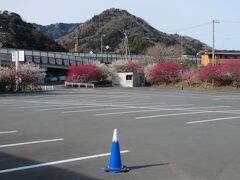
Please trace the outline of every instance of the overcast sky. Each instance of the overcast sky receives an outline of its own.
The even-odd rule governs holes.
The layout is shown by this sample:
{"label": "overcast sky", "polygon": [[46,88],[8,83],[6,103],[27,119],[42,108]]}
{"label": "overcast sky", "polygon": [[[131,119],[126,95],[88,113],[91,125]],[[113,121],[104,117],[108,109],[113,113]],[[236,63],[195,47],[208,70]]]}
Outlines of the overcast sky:
{"label": "overcast sky", "polygon": [[99,14],[103,11],[110,8],[117,8],[126,10],[134,15],[142,18],[155,28],[161,31],[169,33],[176,33],[189,36],[196,38],[209,45],[212,46],[212,25],[210,22],[213,20],[220,20],[220,23],[215,25],[216,34],[216,48],[221,49],[231,49],[240,50],[240,0],[160,0],[0,0],[0,9],[18,13],[25,21],[46,25],[59,22],[70,23],[78,23],[87,21],[95,15]]}

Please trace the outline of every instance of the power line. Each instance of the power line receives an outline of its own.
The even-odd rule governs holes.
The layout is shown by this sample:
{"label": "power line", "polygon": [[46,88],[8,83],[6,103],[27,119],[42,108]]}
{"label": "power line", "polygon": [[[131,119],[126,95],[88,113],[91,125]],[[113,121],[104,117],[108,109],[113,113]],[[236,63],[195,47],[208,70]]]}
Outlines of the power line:
{"label": "power line", "polygon": [[240,21],[222,21],[221,19],[221,22],[227,23],[231,23],[240,24]]}
{"label": "power line", "polygon": [[208,22],[204,23],[192,26],[181,28],[167,31],[164,32],[170,33],[171,32],[175,32],[184,31],[197,28],[205,26],[210,24],[213,22]]}

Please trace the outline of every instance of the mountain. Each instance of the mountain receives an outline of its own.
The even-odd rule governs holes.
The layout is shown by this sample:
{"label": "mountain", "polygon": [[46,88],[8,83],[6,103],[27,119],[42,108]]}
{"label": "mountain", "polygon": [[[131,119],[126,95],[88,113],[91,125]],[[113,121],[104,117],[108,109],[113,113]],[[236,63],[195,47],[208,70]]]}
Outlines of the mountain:
{"label": "mountain", "polygon": [[3,44],[3,47],[9,48],[30,49],[48,51],[66,51],[66,49],[64,48],[56,42],[37,30],[33,25],[22,20],[22,19],[18,14],[9,12],[7,11],[0,11],[0,40]]}
{"label": "mountain", "polygon": [[143,54],[147,53],[148,49],[156,46],[160,44],[166,47],[180,47],[182,42],[183,48],[185,54],[196,55],[196,53],[203,49],[204,44],[198,40],[192,38],[186,37],[182,37],[178,35],[172,35],[158,31],[142,19],[131,14],[124,10],[116,9],[108,9],[100,14],[95,16],[91,19],[79,25],[75,30],[64,36],[57,39],[57,42],[70,51],[74,49],[74,45],[76,41],[76,33],[78,28],[79,34],[79,38],[80,52],[91,52],[89,51],[97,52],[101,52],[101,38],[102,36],[104,48],[107,45],[111,47],[108,51],[119,53],[123,53],[124,49],[123,42],[124,37],[124,32],[126,32],[128,36],[128,42],[129,48],[131,53],[136,54]]}
{"label": "mountain", "polygon": [[70,33],[77,27],[81,24],[79,23],[69,23],[71,24],[64,23],[59,23],[48,25],[45,26],[33,23],[33,26],[39,31],[43,33],[52,39],[57,39]]}

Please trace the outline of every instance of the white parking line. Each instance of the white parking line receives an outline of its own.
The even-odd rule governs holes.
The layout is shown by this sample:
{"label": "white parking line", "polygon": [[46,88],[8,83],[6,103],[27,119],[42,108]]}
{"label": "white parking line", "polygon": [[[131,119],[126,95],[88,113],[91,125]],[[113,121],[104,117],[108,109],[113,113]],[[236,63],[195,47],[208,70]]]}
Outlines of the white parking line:
{"label": "white parking line", "polygon": [[[95,114],[95,116],[104,116],[111,115],[126,114],[134,113],[143,112],[147,112],[162,111],[169,111],[174,110],[176,109],[174,109],[160,108],[162,107],[173,107],[184,106],[184,104],[183,105],[170,105],[160,106],[154,106],[146,107],[146,109],[149,108],[153,108],[155,107],[155,109],[145,110],[129,111],[119,112],[105,113],[99,114]],[[186,105],[195,105],[193,104],[185,104]],[[159,108],[158,108],[156,107],[160,107]],[[183,110],[185,109],[180,109]],[[140,108],[142,108],[141,106]],[[177,110],[178,110],[177,108],[176,111]]]}
{"label": "white parking line", "polygon": [[0,134],[4,134],[17,133],[19,131],[15,130],[13,131],[6,131],[0,132]]}
{"label": "white parking line", "polygon": [[117,112],[109,113],[95,114],[95,116],[102,116],[115,115],[124,114],[128,114],[142,112],[149,112],[160,111],[164,111],[161,109],[155,109],[151,110],[144,110],[130,111]]}
{"label": "white parking line", "polygon": [[[152,107],[152,106],[141,107],[137,106],[120,105],[109,105],[107,106],[114,107],[118,107],[116,108],[109,108],[95,109],[79,110],[70,111],[66,111],[60,112],[64,114],[71,113],[85,112],[98,111],[111,110],[126,109],[151,109],[150,111],[154,110],[155,111],[160,109],[152,108],[155,107],[155,106]],[[101,106],[101,107],[104,105],[95,105],[97,106]]]}
{"label": "white parking line", "polygon": [[20,104],[7,104],[5,105],[1,104],[0,107],[13,107],[20,106]]}
{"label": "white parking line", "polygon": [[92,107],[96,107],[94,105],[88,106],[90,105],[86,106],[81,106],[71,107],[73,106],[69,107],[63,107],[55,108],[41,109],[37,109],[34,111],[40,111],[38,112],[45,111],[52,111],[57,110],[72,109],[78,109]]}
{"label": "white parking line", "polygon": [[10,108],[13,109],[27,109],[38,108],[51,107],[55,107],[62,106],[60,107],[64,106],[68,106],[66,105],[40,105],[34,106],[36,105],[31,106],[27,105],[29,106],[16,107]]}
{"label": "white parking line", "polygon": [[[79,161],[83,160],[96,158],[108,156],[111,154],[109,153],[106,153],[102,154],[94,155],[82,157],[69,159],[57,161],[55,161],[39,164],[27,166],[25,166],[14,168],[2,170],[0,170],[0,174],[12,172],[24,170],[36,168],[42,167],[55,165],[60,164],[72,162]],[[120,154],[131,152],[128,150],[124,150],[119,152],[122,153]]]}
{"label": "white parking line", "polygon": [[186,108],[170,109],[165,109],[168,110],[181,110],[192,111],[196,111],[194,112],[183,113],[171,114],[167,114],[157,115],[151,116],[137,117],[134,119],[145,119],[159,117],[173,116],[182,115],[194,114],[207,113],[224,113],[237,114],[239,113],[228,111],[202,111],[197,109],[211,109],[226,107],[230,107],[228,106],[216,106],[214,107],[198,107]]}
{"label": "white parking line", "polygon": [[[119,101],[121,102],[109,102],[107,103],[114,104],[116,103],[121,104],[125,104],[123,105],[128,104],[126,105],[131,104],[138,103],[138,104],[142,102],[138,101],[123,101],[125,102],[121,101],[123,102]],[[101,102],[97,101],[100,103],[103,103]]]}
{"label": "white parking line", "polygon": [[238,117],[230,117],[222,118],[212,119],[206,120],[196,121],[188,122],[185,124],[194,124],[201,123],[210,122],[219,121],[231,119],[240,119],[240,116],[236,116]]}
{"label": "white parking line", "polygon": [[212,109],[223,108],[227,108],[231,106],[213,106],[215,107],[209,106],[211,107],[198,107],[184,108],[179,108],[175,110],[192,110],[205,109]]}
{"label": "white parking line", "polygon": [[134,119],[146,119],[158,117],[163,117],[172,116],[185,115],[196,114],[207,113],[211,113],[214,111],[199,111],[197,112],[193,112],[183,113],[169,114],[156,115],[150,116],[137,117]]}
{"label": "white parking line", "polygon": [[120,107],[118,108],[109,108],[95,109],[80,110],[76,111],[77,110],[73,111],[66,111],[60,112],[64,114],[71,113],[85,112],[98,111],[111,110],[124,109],[127,107]]}
{"label": "white parking line", "polygon": [[[158,108],[167,107],[175,107],[188,106],[193,106],[196,104],[178,104],[176,105],[160,105],[150,106],[146,106],[146,108],[157,108],[160,107]],[[191,107],[194,108],[198,108],[196,107]],[[184,109],[185,109],[185,108],[184,107]]]}
{"label": "white parking line", "polygon": [[51,142],[61,141],[65,139],[61,138],[58,138],[58,139],[43,140],[37,141],[28,142],[18,143],[12,144],[0,145],[0,148],[10,147],[15,146],[27,145],[32,144],[42,143]]}
{"label": "white parking line", "polygon": [[145,105],[163,105],[166,103],[146,103],[138,101],[138,103],[130,102],[124,104],[117,102],[115,102],[115,103],[123,105],[140,105],[138,104]]}

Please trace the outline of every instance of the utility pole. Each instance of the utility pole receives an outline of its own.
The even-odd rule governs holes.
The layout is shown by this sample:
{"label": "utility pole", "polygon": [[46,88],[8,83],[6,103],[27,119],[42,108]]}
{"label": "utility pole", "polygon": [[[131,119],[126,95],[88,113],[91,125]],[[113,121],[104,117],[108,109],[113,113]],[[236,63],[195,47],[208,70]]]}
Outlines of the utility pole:
{"label": "utility pole", "polygon": [[1,69],[1,63],[2,65],[1,58],[1,49],[3,45],[1,41],[0,42],[0,71]]}
{"label": "utility pole", "polygon": [[16,57],[15,62],[16,76],[16,91],[20,90],[19,89],[19,78],[17,74],[19,70],[19,51],[16,51],[16,55],[15,53]]}
{"label": "utility pole", "polygon": [[125,55],[125,59],[127,62],[128,58],[128,40],[127,33],[125,30],[124,34],[125,36],[124,41]]}
{"label": "utility pole", "polygon": [[181,60],[183,60],[183,35],[181,35]]}
{"label": "utility pole", "polygon": [[101,57],[103,60],[103,37],[105,37],[105,34],[104,34],[102,35],[101,36]]}
{"label": "utility pole", "polygon": [[[213,40],[212,45],[212,64],[213,66],[216,65],[215,54],[215,25],[216,23],[220,23],[220,21],[218,20],[213,20],[212,22],[213,26],[212,31],[213,29],[213,33],[212,36],[213,34],[212,42]],[[212,86],[214,86],[214,79],[212,79]]]}
{"label": "utility pole", "polygon": [[103,36],[101,34],[101,57],[103,53],[103,45],[102,40],[103,42]]}
{"label": "utility pole", "polygon": [[220,21],[218,20],[214,20],[212,21],[213,27],[213,35],[212,42],[213,40],[212,45],[212,65],[215,65],[216,64],[215,55],[215,25],[216,23],[220,23]]}
{"label": "utility pole", "polygon": [[75,49],[74,47],[75,52],[77,52],[78,53],[80,49],[79,46],[79,31],[77,27],[76,36]]}
{"label": "utility pole", "polygon": [[1,32],[2,26],[0,26],[0,69],[1,71],[1,66],[2,62],[1,57],[1,48],[3,47],[3,43],[1,41]]}

